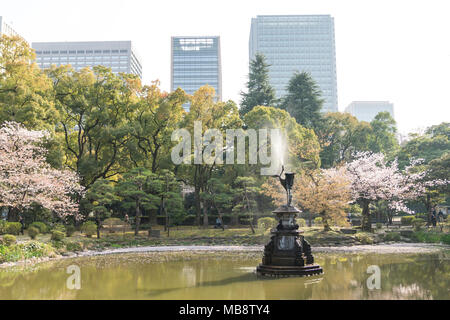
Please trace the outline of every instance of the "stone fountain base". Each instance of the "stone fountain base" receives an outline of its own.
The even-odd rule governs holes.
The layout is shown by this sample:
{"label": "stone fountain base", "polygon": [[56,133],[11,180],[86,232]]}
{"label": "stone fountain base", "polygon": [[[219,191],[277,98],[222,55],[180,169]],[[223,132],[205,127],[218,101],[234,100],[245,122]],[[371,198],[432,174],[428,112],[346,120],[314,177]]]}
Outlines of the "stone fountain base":
{"label": "stone fountain base", "polygon": [[279,221],[277,228],[271,231],[272,235],[271,239],[265,247],[262,262],[257,268],[257,274],[264,276],[310,276],[324,273],[322,267],[314,263],[314,258],[311,252],[311,247],[298,230],[298,225],[294,222],[299,210],[293,206],[287,205],[279,207],[275,212]]}
{"label": "stone fountain base", "polygon": [[316,264],[305,266],[276,266],[264,265],[262,264],[257,267],[257,271],[258,275],[265,276],[285,277],[294,276],[309,276],[321,274],[323,273],[323,268]]}

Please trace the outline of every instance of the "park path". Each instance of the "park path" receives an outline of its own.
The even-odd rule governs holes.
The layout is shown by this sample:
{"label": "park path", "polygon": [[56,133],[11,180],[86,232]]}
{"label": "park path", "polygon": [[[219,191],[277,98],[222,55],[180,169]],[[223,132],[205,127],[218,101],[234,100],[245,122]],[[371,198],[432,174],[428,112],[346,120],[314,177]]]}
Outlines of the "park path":
{"label": "park path", "polygon": [[[381,254],[404,253],[418,253],[437,252],[443,250],[450,250],[450,246],[437,244],[415,243],[395,243],[391,244],[365,245],[347,246],[325,247],[312,247],[313,252],[322,253],[331,253],[335,252],[346,253],[377,253]],[[169,252],[192,251],[223,252],[231,252],[235,251],[246,252],[262,252],[264,248],[263,246],[202,246],[151,246],[110,249],[99,252],[94,251],[80,252],[79,256],[103,255],[107,254],[130,253],[157,252]]]}

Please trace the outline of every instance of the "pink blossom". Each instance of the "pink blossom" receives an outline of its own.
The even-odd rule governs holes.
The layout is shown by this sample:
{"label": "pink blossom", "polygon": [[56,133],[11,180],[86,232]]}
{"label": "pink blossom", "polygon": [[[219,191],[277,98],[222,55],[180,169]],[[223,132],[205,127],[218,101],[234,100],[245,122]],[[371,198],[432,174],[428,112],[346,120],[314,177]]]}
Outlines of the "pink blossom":
{"label": "pink blossom", "polygon": [[0,205],[21,211],[29,208],[33,205],[39,205],[55,213],[62,218],[72,215],[79,219],[77,203],[71,198],[75,195],[82,195],[84,189],[79,183],[79,178],[77,174],[68,170],[58,170],[51,167],[46,161],[47,150],[39,145],[48,133],[28,130],[16,122],[6,122],[0,129]]}

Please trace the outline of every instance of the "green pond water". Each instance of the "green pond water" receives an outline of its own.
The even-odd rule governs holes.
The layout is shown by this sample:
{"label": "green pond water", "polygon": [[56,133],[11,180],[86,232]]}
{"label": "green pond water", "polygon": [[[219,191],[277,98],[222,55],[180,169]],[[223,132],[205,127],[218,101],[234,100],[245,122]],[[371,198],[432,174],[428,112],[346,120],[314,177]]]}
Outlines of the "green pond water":
{"label": "green pond water", "polygon": [[[325,272],[323,275],[309,277],[269,279],[257,277],[254,269],[261,259],[261,252],[196,252],[173,253],[131,253],[66,259],[44,263],[31,267],[0,268],[0,299],[450,299],[450,270],[448,253],[402,254],[379,254],[371,253],[355,254],[319,253],[315,254],[316,262],[322,266]],[[71,265],[77,265],[80,271],[81,289],[68,289],[67,284],[68,275],[67,268]],[[367,279],[372,275],[366,271],[370,265],[380,266],[380,289],[367,289]]]}

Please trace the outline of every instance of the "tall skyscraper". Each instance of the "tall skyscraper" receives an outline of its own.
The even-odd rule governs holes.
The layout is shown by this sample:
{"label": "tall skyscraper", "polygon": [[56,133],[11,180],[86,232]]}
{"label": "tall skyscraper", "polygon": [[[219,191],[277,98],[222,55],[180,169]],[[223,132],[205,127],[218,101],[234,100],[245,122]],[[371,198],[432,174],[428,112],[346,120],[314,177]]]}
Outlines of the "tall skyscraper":
{"label": "tall skyscraper", "polygon": [[13,27],[5,21],[4,17],[0,16],[0,35],[4,34],[10,36],[17,36],[23,39],[23,38],[19,33],[15,31]]}
{"label": "tall skyscraper", "polygon": [[[191,95],[202,86],[207,85],[214,87],[218,101],[222,100],[222,84],[221,65],[220,36],[181,36],[179,37],[172,37],[171,42],[171,92],[179,88],[183,89],[186,93]],[[189,112],[189,104],[182,105]]]}
{"label": "tall skyscraper", "polygon": [[120,72],[138,75],[142,79],[142,68],[141,63],[135,51],[132,46],[131,41],[100,41],[98,42],[36,42],[32,43],[32,47],[36,52],[36,62],[43,69],[48,68],[52,65],[60,66],[70,64],[77,72],[85,67],[92,67],[96,65],[102,65],[106,67],[110,67],[115,74]]}
{"label": "tall skyscraper", "polygon": [[249,57],[252,61],[258,52],[264,55],[269,65],[270,84],[275,88],[277,97],[280,98],[286,94],[289,81],[295,72],[309,72],[320,88],[325,100],[322,112],[333,112],[338,111],[336,65],[334,23],[334,18],[329,15],[264,15],[252,18],[249,45]]}
{"label": "tall skyscraper", "polygon": [[389,112],[393,119],[394,117],[394,108],[393,104],[387,101],[353,101],[345,110],[345,112],[349,113],[354,116],[360,121],[371,122],[379,112]]}

